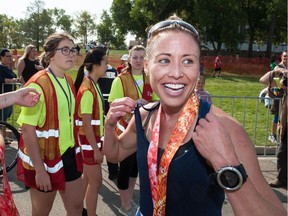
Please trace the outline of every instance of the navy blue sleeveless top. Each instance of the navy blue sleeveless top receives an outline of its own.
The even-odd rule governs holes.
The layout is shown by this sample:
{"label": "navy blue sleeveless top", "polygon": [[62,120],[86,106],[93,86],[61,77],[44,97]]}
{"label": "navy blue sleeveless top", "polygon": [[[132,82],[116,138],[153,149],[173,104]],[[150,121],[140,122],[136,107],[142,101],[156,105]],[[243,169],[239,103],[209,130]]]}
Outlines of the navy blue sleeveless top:
{"label": "navy blue sleeveless top", "polygon": [[[169,168],[167,183],[166,210],[166,216],[187,216],[191,215],[196,216],[214,216],[221,215],[221,211],[224,199],[224,191],[219,187],[209,180],[209,175],[214,172],[212,168],[207,165],[204,158],[199,153],[196,148],[192,139],[191,140],[179,148],[171,162]],[[137,160],[139,172],[140,188],[140,211],[145,216],[149,216],[153,215],[153,205],[148,172],[147,157],[149,143],[145,135],[140,116],[139,108],[135,108],[135,115],[137,131]],[[198,114],[199,118],[203,118],[209,111],[210,105],[206,100],[201,100]],[[158,165],[164,152],[158,150]]]}

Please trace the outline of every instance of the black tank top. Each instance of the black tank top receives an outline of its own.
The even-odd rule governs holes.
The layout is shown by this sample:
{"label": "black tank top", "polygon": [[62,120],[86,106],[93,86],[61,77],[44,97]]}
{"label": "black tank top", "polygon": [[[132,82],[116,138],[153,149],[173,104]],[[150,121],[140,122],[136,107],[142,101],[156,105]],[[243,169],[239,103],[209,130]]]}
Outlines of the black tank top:
{"label": "black tank top", "polygon": [[22,76],[25,82],[27,82],[30,78],[31,77],[37,72],[38,72],[38,71],[35,66],[36,62],[37,61],[32,61],[27,58],[25,60],[24,58],[25,65],[24,69],[22,73]]}
{"label": "black tank top", "polygon": [[[224,199],[224,192],[221,188],[217,186],[209,179],[209,175],[214,172],[212,168],[207,165],[205,160],[199,153],[196,148],[192,139],[179,148],[171,162],[169,168],[167,184],[166,216],[185,216],[189,215],[204,216],[216,216],[221,215],[221,211]],[[149,216],[153,215],[153,206],[148,172],[147,157],[149,143],[145,135],[141,120],[141,118],[138,107],[135,110],[135,116],[137,132],[137,160],[139,172],[140,184],[140,211],[145,216]],[[198,114],[199,118],[203,118],[209,111],[210,105],[206,100],[201,100]],[[158,156],[158,164],[161,159],[161,154],[159,151]]]}

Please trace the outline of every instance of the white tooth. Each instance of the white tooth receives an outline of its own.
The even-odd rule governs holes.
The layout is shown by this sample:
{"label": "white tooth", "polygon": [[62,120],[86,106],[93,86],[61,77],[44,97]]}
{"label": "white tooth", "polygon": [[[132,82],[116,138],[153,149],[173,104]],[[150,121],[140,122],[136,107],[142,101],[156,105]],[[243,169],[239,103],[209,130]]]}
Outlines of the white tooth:
{"label": "white tooth", "polygon": [[184,85],[182,84],[165,84],[166,87],[173,89],[180,89],[184,87]]}

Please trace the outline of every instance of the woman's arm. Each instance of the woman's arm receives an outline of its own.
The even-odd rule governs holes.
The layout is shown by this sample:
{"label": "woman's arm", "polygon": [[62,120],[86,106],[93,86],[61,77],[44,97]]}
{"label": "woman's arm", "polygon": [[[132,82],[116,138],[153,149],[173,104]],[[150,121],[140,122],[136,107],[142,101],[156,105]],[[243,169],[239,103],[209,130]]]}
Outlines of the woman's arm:
{"label": "woman's arm", "polygon": [[108,113],[106,117],[104,131],[104,153],[110,162],[117,162],[121,161],[136,151],[136,135],[135,122],[134,117],[131,119],[128,126],[122,134],[118,137],[115,131],[115,127],[119,119],[120,119],[126,115],[126,113],[130,113],[134,110],[136,103],[133,99],[126,97],[125,98],[117,99],[110,104],[110,108]]}
{"label": "woman's arm", "polygon": [[198,150],[202,156],[206,158],[213,167],[216,173],[221,168],[229,165],[238,166],[241,162],[244,166],[248,175],[248,179],[239,190],[233,192],[225,191],[233,209],[235,215],[286,215],[285,209],[267,183],[262,174],[257,160],[256,153],[251,141],[243,128],[240,124],[230,117],[219,115],[216,109],[212,108],[213,113],[208,113],[205,119],[200,120],[195,132],[193,134],[193,139]]}
{"label": "woman's arm", "polygon": [[29,88],[25,87],[27,88],[22,88],[12,92],[4,93],[0,95],[0,109],[16,104],[29,107],[34,106],[38,103],[40,95],[40,94],[36,89],[32,88]]}
{"label": "woman's arm", "polygon": [[23,71],[25,67],[25,64],[24,59],[21,59],[18,64],[17,68],[18,74],[19,79],[20,77],[20,81],[23,85],[25,82],[22,75]]}

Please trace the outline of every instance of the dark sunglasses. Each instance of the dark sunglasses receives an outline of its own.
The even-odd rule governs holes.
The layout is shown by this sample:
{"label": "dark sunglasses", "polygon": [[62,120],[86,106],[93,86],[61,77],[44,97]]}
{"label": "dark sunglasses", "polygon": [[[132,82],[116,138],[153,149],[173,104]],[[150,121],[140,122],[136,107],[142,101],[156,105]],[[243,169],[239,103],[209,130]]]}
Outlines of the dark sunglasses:
{"label": "dark sunglasses", "polygon": [[198,31],[190,24],[184,21],[180,20],[167,20],[159,22],[152,27],[149,31],[148,34],[147,39],[149,39],[153,33],[160,30],[171,26],[172,27],[176,27],[178,26],[184,28],[184,29],[189,31],[196,37],[198,41],[200,40]]}

